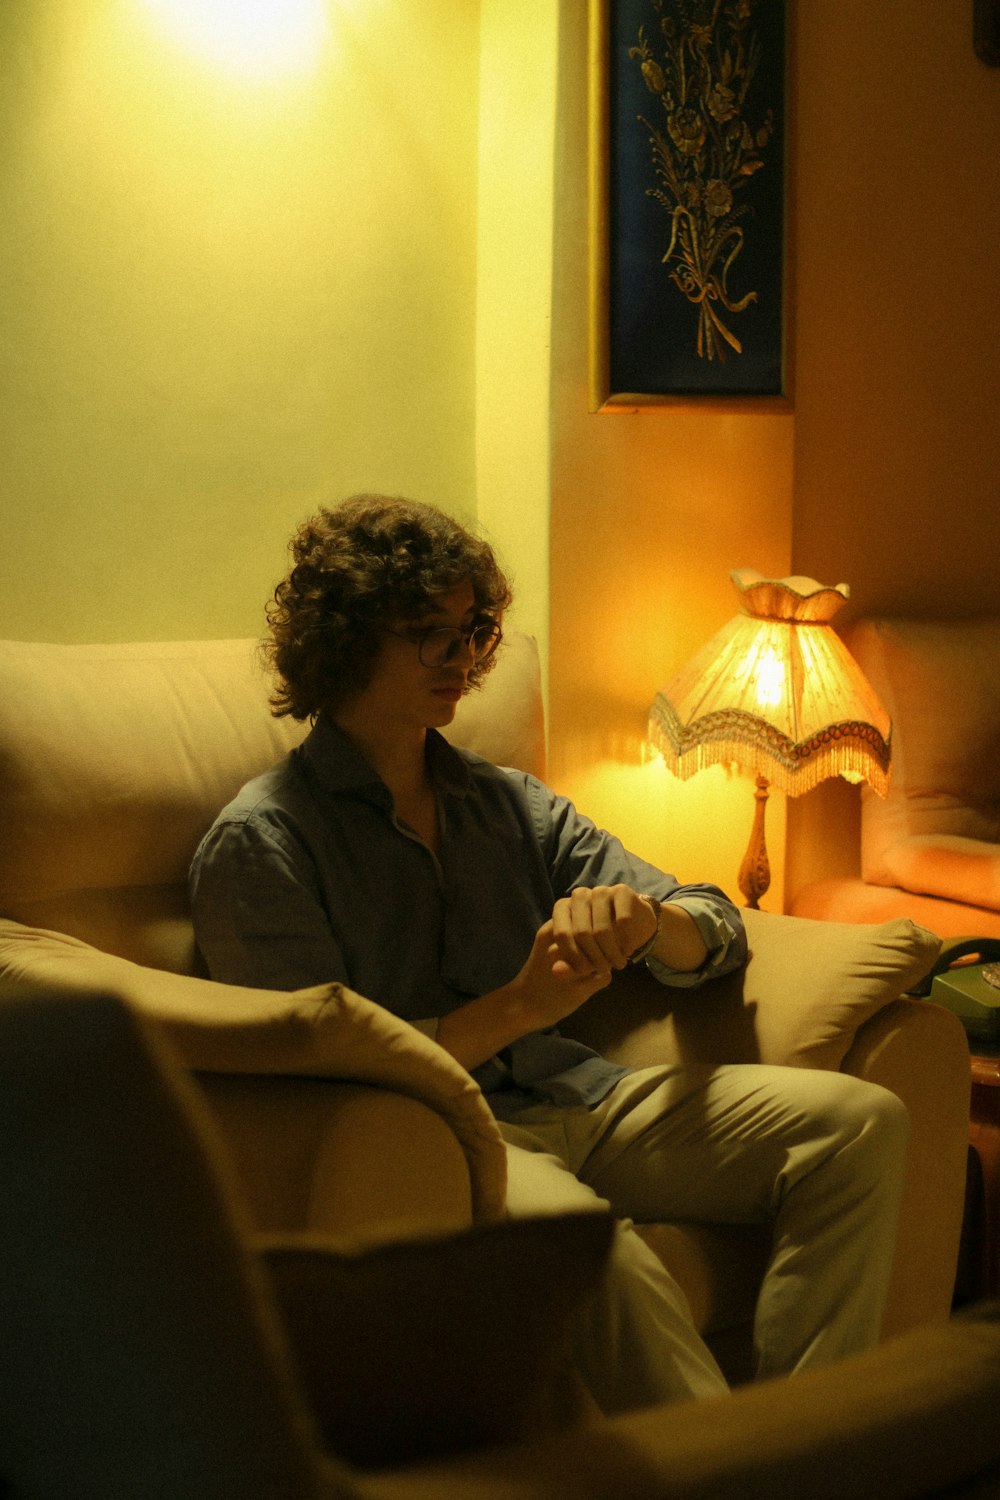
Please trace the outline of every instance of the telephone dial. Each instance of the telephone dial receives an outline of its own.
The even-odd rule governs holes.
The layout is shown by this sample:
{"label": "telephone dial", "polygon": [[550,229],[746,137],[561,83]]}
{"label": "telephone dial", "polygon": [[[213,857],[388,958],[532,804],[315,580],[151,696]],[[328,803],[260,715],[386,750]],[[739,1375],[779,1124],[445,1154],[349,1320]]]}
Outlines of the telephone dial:
{"label": "telephone dial", "polygon": [[1000,938],[961,938],[946,944],[931,970],[909,993],[915,996],[926,997],[952,1011],[960,1018],[970,1038],[991,1042],[1000,1042]]}

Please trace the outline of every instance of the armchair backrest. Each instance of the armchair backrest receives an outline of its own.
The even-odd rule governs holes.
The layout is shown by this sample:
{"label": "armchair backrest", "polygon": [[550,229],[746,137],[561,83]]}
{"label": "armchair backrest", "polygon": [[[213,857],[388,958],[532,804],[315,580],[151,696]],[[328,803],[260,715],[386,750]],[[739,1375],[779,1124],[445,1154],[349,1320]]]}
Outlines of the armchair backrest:
{"label": "armchair backrest", "polygon": [[[187,870],[195,846],[217,813],[245,781],[276,762],[302,739],[308,727],[270,716],[267,679],[254,640],[98,645],[0,644],[0,915],[34,926],[52,928],[134,961],[182,973],[198,972],[187,898]],[[513,630],[483,688],[462,704],[450,737],[494,761],[544,775],[544,733],[537,647],[533,639]]]}
{"label": "armchair backrest", "polygon": [[866,788],[862,800],[862,871],[865,881],[981,901],[985,875],[977,868],[971,896],[949,885],[978,846],[1000,844],[1000,618],[944,621],[927,621],[899,618],[873,618],[860,621],[848,633],[851,650],[881,697],[892,720],[892,770],[888,797],[882,801]]}

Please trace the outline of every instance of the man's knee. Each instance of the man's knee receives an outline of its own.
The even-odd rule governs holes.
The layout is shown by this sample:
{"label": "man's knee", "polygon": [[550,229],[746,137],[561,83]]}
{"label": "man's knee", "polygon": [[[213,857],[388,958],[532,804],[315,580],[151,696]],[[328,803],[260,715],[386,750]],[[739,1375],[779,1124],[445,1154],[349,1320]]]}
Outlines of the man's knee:
{"label": "man's knee", "polygon": [[507,1207],[510,1214],[517,1217],[582,1211],[607,1212],[610,1205],[592,1189],[579,1181],[564,1163],[555,1156],[544,1151],[526,1149],[507,1141]]}
{"label": "man's knee", "polygon": [[866,1095],[863,1107],[864,1113],[862,1135],[867,1147],[867,1156],[872,1174],[880,1180],[886,1192],[891,1193],[893,1187],[901,1193],[905,1170],[910,1129],[909,1113],[901,1099],[891,1091],[883,1087],[858,1080]]}
{"label": "man's knee", "polygon": [[819,1132],[834,1126],[851,1137],[875,1133],[889,1143],[905,1144],[909,1130],[909,1117],[905,1106],[896,1094],[882,1086],[847,1074],[825,1070],[795,1070],[797,1075],[795,1082],[802,1093],[802,1104],[807,1114],[813,1118]]}
{"label": "man's knee", "polygon": [[901,1099],[890,1090],[882,1086],[844,1074],[837,1074],[845,1086],[843,1092],[845,1118],[858,1135],[871,1136],[889,1154],[904,1152],[908,1140],[910,1125],[909,1114]]}
{"label": "man's knee", "polygon": [[881,1181],[886,1188],[901,1181],[905,1165],[910,1126],[908,1110],[898,1096],[882,1086],[844,1074],[825,1073],[821,1089],[822,1098],[817,1100],[815,1128],[835,1146],[833,1157],[839,1157],[857,1183],[867,1178],[873,1184]]}

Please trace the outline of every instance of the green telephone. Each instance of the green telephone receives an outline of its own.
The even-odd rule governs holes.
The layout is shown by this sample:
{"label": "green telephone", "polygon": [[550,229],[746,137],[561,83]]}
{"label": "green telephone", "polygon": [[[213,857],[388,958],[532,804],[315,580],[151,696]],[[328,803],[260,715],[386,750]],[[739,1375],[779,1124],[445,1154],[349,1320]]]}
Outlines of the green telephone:
{"label": "green telephone", "polygon": [[945,945],[932,969],[909,993],[915,996],[926,997],[952,1011],[960,1018],[969,1037],[988,1042],[1000,1042],[1000,938],[959,938]]}

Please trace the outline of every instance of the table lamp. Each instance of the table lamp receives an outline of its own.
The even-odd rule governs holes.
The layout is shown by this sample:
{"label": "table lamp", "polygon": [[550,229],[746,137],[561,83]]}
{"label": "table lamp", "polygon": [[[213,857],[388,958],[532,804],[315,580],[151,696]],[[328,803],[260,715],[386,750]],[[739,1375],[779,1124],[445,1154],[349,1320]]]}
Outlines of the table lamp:
{"label": "table lamp", "polygon": [[672,772],[684,780],[712,764],[735,765],[756,775],[755,812],[749,844],[739,874],[739,886],[749,907],[756,908],[771,882],[764,827],[766,801],[772,784],[794,797],[837,775],[854,782],[867,781],[879,796],[887,795],[892,725],[877,695],[829,622],[850,595],[846,583],[830,587],[798,575],[774,581],[749,568],[730,574],[740,598],[741,612],[722,628],[655,697],[650,713],[649,737]]}

